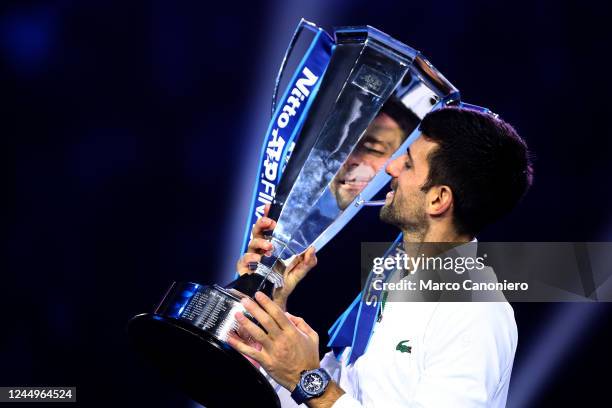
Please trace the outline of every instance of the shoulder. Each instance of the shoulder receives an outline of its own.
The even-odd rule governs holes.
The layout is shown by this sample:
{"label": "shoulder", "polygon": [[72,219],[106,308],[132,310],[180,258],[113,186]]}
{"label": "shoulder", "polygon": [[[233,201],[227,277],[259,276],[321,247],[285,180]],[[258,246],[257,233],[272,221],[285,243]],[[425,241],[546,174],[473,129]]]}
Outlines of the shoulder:
{"label": "shoulder", "polygon": [[439,318],[447,318],[457,319],[460,321],[490,321],[510,323],[514,323],[514,312],[512,306],[507,302],[442,302],[437,303],[433,315]]}
{"label": "shoulder", "polygon": [[455,328],[458,330],[478,330],[484,334],[483,332],[502,333],[512,338],[517,338],[517,328],[513,310],[511,305],[507,302],[446,302],[437,304],[430,317],[429,327],[434,329],[443,327],[450,328]]}
{"label": "shoulder", "polygon": [[497,360],[502,366],[506,366],[512,362],[517,347],[518,335],[513,309],[508,302],[471,302],[449,303],[438,303],[429,320],[426,331],[427,343],[434,349],[459,349],[468,355],[477,355],[484,360],[492,358]]}

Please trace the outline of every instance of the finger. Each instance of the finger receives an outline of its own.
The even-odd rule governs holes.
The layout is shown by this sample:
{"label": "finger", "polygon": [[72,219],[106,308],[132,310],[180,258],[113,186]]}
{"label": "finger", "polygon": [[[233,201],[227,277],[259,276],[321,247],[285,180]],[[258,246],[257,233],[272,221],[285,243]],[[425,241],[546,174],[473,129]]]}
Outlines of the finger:
{"label": "finger", "polygon": [[257,220],[253,227],[252,233],[254,237],[261,238],[264,236],[263,231],[269,230],[273,221],[273,220],[265,216],[263,216]]}
{"label": "finger", "polygon": [[263,238],[254,238],[249,242],[247,252],[252,253],[256,253],[260,254],[265,253],[270,253],[273,249],[273,244]]}
{"label": "finger", "polygon": [[309,247],[303,255],[302,261],[296,266],[296,270],[294,271],[296,275],[299,279],[303,278],[309,270],[316,266],[317,262],[316,252],[314,247]]}
{"label": "finger", "polygon": [[255,348],[248,345],[236,336],[229,336],[227,343],[239,352],[251,358],[260,364],[262,363],[264,357],[263,353]]}
{"label": "finger", "polygon": [[243,256],[237,263],[237,270],[240,276],[246,273],[249,273],[253,271],[252,265],[255,264],[255,268],[257,267],[257,263],[261,261],[261,255],[256,253],[252,253],[247,252]]}
{"label": "finger", "polygon": [[276,323],[281,329],[290,328],[291,326],[289,321],[283,310],[271,299],[263,293],[258,291],[255,295],[255,298],[265,311],[269,315],[273,318]]}
{"label": "finger", "polygon": [[[240,337],[240,333],[238,333],[239,337],[238,338],[239,341],[241,341],[247,345],[252,347],[259,351],[261,351],[261,344],[256,342],[249,336],[246,333],[243,335],[247,337]],[[257,368],[261,367],[261,364],[257,361],[250,357],[244,354],[242,355],[252,364]],[[236,334],[232,332],[228,335],[231,336],[236,337]]]}
{"label": "finger", "polygon": [[264,231],[273,230],[276,225],[276,221],[268,217],[263,216],[254,224],[252,232],[254,238],[260,238],[264,237]]}
{"label": "finger", "polygon": [[236,312],[235,317],[240,325],[241,329],[240,331],[244,337],[245,333],[251,336],[256,342],[260,343],[265,346],[270,344],[270,340],[265,332],[258,326],[249,319],[241,312]]}
{"label": "finger", "polygon": [[286,271],[285,279],[291,279],[291,281],[295,280],[296,283],[303,279],[308,272],[317,264],[317,260],[314,247],[309,247],[305,252],[301,254],[299,260],[291,270]]}
{"label": "finger", "polygon": [[270,337],[274,337],[280,333],[281,329],[279,325],[275,321],[273,317],[271,316],[255,302],[247,297],[241,299],[242,304],[246,309],[259,323],[266,331]]}
{"label": "finger", "polygon": [[288,312],[285,313],[290,322],[294,324],[296,328],[309,337],[313,340],[318,342],[318,333],[307,324],[303,318],[292,315]]}
{"label": "finger", "polygon": [[318,261],[316,256],[316,252],[315,248],[311,246],[312,247],[309,247],[305,253],[305,257],[304,258],[305,264],[312,268],[312,267],[316,266],[316,265]]}
{"label": "finger", "polygon": [[[249,345],[258,349],[258,351],[261,347],[259,342],[257,342],[243,326],[239,324],[235,331],[230,332],[230,335],[238,336],[245,344]],[[257,346],[255,345],[259,345],[259,349]]]}

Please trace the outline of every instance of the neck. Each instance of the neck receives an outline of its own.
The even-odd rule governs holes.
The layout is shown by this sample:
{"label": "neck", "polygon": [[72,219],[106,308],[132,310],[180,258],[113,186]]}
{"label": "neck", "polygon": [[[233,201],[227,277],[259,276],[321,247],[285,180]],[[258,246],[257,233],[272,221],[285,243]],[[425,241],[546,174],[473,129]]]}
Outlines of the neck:
{"label": "neck", "polygon": [[469,242],[474,238],[470,235],[466,234],[460,234],[455,231],[454,228],[437,226],[430,225],[425,231],[407,230],[403,230],[403,239],[404,247],[414,246],[414,244],[427,243],[454,243],[459,244]]}

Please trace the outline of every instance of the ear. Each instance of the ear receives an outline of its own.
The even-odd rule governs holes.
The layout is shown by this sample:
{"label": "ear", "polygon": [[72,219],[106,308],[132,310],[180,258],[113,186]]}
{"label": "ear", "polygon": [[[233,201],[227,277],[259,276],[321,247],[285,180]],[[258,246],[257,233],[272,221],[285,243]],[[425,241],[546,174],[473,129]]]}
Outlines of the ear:
{"label": "ear", "polygon": [[452,191],[449,186],[444,185],[432,186],[426,194],[426,213],[432,216],[440,216],[450,212],[454,200]]}

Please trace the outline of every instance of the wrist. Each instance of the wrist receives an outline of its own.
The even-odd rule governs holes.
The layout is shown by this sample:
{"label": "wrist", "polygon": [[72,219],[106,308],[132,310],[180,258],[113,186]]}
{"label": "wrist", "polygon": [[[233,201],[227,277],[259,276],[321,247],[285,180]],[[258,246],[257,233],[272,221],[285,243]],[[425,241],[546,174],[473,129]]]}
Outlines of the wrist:
{"label": "wrist", "polygon": [[289,391],[290,393],[294,391],[299,384],[301,380],[302,374],[308,371],[316,370],[321,368],[319,363],[317,360],[316,364],[307,365],[308,368],[302,370],[294,373],[291,379],[290,377],[284,384],[278,383]]}
{"label": "wrist", "polygon": [[293,389],[286,388],[291,391],[291,398],[299,405],[305,403],[324,394],[329,385],[332,380],[330,375],[325,369],[319,368],[309,370],[305,370],[301,372],[297,381]]}
{"label": "wrist", "polygon": [[338,384],[331,380],[323,394],[319,396],[306,401],[306,405],[310,408],[331,408],[334,404],[345,392]]}

